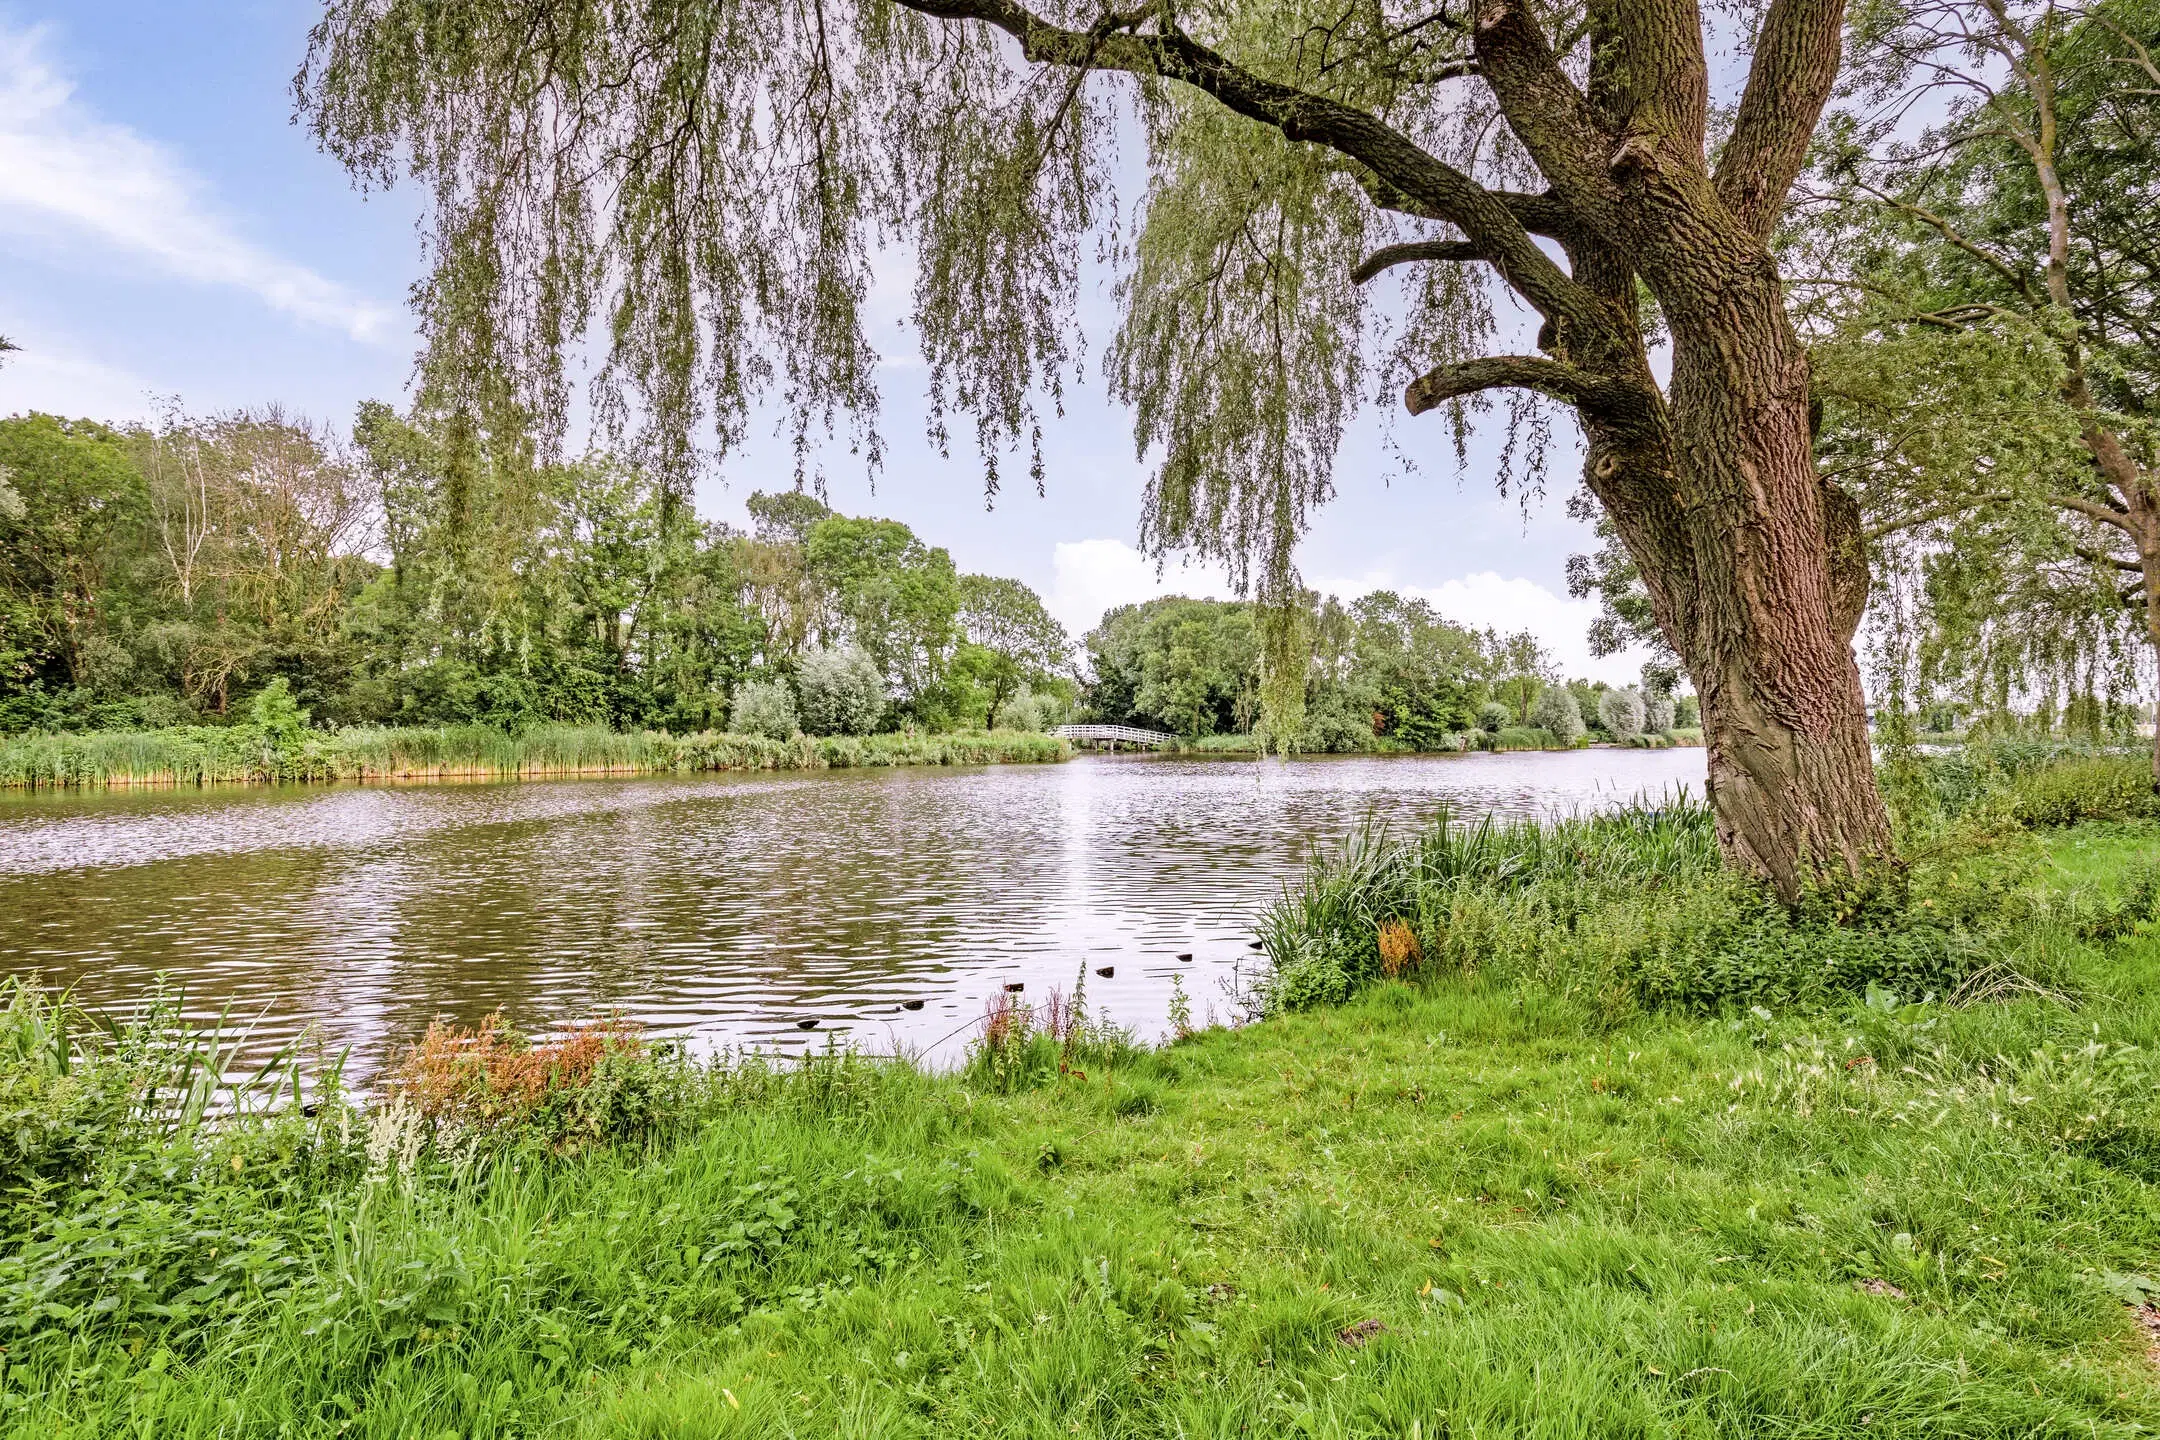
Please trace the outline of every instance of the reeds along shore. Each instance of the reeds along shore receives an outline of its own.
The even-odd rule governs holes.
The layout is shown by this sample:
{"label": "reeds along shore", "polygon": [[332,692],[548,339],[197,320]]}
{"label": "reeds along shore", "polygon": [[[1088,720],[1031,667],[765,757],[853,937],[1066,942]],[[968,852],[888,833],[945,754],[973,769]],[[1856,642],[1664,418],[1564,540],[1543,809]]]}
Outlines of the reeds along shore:
{"label": "reeds along shore", "polygon": [[713,732],[679,736],[660,732],[617,732],[598,727],[548,726],[512,733],[486,726],[415,728],[360,727],[331,732],[280,732],[244,725],[139,732],[39,733],[0,738],[0,788],[170,787],[252,783],[417,782],[594,775],[1038,762],[1064,759],[1071,748],[1057,737],[1029,732],[968,732],[935,735],[799,736],[787,741]]}

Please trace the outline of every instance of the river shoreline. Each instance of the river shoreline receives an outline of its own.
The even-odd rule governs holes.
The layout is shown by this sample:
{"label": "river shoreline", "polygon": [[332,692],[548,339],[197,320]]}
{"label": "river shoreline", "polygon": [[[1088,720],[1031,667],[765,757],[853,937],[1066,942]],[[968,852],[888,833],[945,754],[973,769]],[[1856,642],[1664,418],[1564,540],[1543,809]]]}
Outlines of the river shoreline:
{"label": "river shoreline", "polygon": [[1031,731],[812,737],[799,735],[788,741],[724,733],[617,732],[597,727],[545,726],[515,734],[490,727],[357,727],[331,732],[240,725],[137,732],[36,733],[0,739],[0,790],[152,790],[276,784],[416,784],[704,773],[1055,762],[1071,756],[1069,743]]}
{"label": "river shoreline", "polygon": [[[0,737],[0,791],[164,790],[282,784],[425,785],[713,773],[1060,762],[1076,753],[1069,742],[1048,734],[1012,731],[814,737],[799,735],[785,741],[716,731],[684,735],[557,724],[514,733],[487,726],[375,727],[277,732],[244,724],[144,731],[38,732]],[[1682,731],[1630,745],[1511,745],[1474,731],[1459,746],[1426,752],[1380,746],[1364,751],[1302,755],[1298,759],[1374,758],[1700,747],[1701,733]],[[1227,736],[1182,743],[1170,753],[1193,759],[1251,759],[1261,754],[1251,736]]]}
{"label": "river shoreline", "polygon": [[[2041,981],[1955,1002],[1882,993],[1696,1014],[1670,1007],[1601,1014],[1595,998],[1438,963],[1328,1004],[1243,1026],[1119,1037],[1044,1005],[949,1072],[831,1052],[688,1067],[596,1025],[537,1049],[501,1032],[423,1041],[397,1102],[282,1104],[277,1083],[222,1123],[138,1125],[125,1107],[144,1061],[184,1046],[143,1044],[40,1089],[50,1015],[19,1008],[10,1097],[33,1115],[38,1186],[10,1198],[0,1276],[12,1434],[95,1435],[122,1417],[157,1433],[430,1434],[1453,1434],[1461,1416],[1528,1434],[1563,1396],[1578,1433],[1768,1433],[1760,1417],[1818,1434],[2139,1433],[2160,1421],[2141,1324],[2155,1231],[2145,1150],[2160,1020],[2160,948],[2135,879],[2160,834],[2148,818],[2025,832],[2047,858],[2036,892],[2057,933],[2003,955]],[[495,1106],[543,1056],[546,1103]]]}

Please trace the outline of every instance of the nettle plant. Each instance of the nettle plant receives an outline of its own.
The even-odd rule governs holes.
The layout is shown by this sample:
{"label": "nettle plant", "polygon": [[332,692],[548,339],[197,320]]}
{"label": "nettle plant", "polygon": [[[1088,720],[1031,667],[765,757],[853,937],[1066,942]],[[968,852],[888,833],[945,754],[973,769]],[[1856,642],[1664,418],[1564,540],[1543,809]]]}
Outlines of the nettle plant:
{"label": "nettle plant", "polygon": [[[428,189],[431,274],[419,288],[425,401],[558,439],[570,399],[565,355],[591,335],[601,356],[593,396],[602,424],[636,429],[652,464],[686,476],[702,434],[723,454],[770,399],[801,448],[842,421],[875,463],[878,383],[865,306],[881,247],[913,256],[912,332],[926,363],[934,435],[971,420],[994,493],[1003,456],[1023,447],[1041,484],[1040,429],[1075,364],[1082,266],[1098,254],[1113,267],[1122,320],[1105,365],[1152,469],[1143,539],[1224,559],[1268,599],[1295,595],[1291,548],[1314,507],[1328,499],[1343,426],[1373,393],[1398,386],[1408,414],[1444,413],[1456,443],[1497,392],[1527,455],[1569,411],[1585,439],[1584,485],[1638,568],[1655,624],[1700,689],[1724,853],[1795,898],[1816,875],[1855,873],[1891,849],[1850,641],[1869,589],[1856,509],[1813,465],[1807,359],[1768,243],[1838,72],[1843,5],[1827,0],[1727,6],[1752,60],[1716,137],[1704,15],[1677,0],[1418,0],[670,0],[443,6],[428,0],[329,0],[296,83],[301,110],[322,143],[369,183],[409,173]],[[1500,303],[1535,316],[1535,344],[1496,354]],[[1115,187],[1135,147],[1147,188],[1128,226]],[[1670,343],[1669,382],[1648,363],[1655,336]],[[1375,302],[1371,281],[1401,279],[1399,301]]]}

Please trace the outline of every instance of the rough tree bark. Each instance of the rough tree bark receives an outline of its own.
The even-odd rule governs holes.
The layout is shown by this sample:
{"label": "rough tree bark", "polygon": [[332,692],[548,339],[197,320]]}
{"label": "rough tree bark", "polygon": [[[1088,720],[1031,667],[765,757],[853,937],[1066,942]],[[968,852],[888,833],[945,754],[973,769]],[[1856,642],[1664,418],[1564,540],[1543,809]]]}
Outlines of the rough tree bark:
{"label": "rough tree bark", "polygon": [[[1355,272],[1360,282],[1394,264],[1486,262],[1543,317],[1538,356],[1493,357],[1443,366],[1409,384],[1405,399],[1414,414],[1489,388],[1531,388],[1574,406],[1588,440],[1587,480],[1642,571],[1662,633],[1685,660],[1701,694],[1710,764],[1710,796],[1726,855],[1795,900],[1816,880],[1848,880],[1893,853],[1886,813],[1873,776],[1862,686],[1851,644],[1869,584],[1856,507],[1816,473],[1809,422],[1807,357],[1790,323],[1768,240],[1835,78],[1841,43],[1842,0],[1775,0],[1763,18],[1749,79],[1716,171],[1707,158],[1708,72],[1695,0],[1605,0],[1588,8],[1588,81],[1572,79],[1525,0],[1479,0],[1464,27],[1471,57],[1462,73],[1487,86],[1549,186],[1540,194],[1497,193],[1441,161],[1374,115],[1259,76],[1183,34],[1167,7],[1140,3],[1084,32],[1053,26],[1013,0],[900,0],[927,15],[998,25],[1037,63],[1157,75],[1196,86],[1240,114],[1341,154],[1378,205],[1452,225],[1456,235],[1379,251]],[[1636,278],[1654,294],[1672,334],[1673,374],[1667,393],[1649,371]],[[1561,267],[1531,236],[1555,240],[1568,261]]]}

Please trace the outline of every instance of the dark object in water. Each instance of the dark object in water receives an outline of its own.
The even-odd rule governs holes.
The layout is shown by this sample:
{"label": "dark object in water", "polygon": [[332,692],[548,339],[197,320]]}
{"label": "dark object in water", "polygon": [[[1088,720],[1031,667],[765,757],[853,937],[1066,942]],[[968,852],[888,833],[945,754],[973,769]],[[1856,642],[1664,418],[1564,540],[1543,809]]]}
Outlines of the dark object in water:
{"label": "dark object in water", "polygon": [[1113,978],[1115,971],[1115,965],[1098,967],[1095,972],[1099,977],[1106,978]]}
{"label": "dark object in water", "polygon": [[820,1022],[817,1018],[798,1019],[795,1023],[797,1028],[803,1030],[811,1030],[816,1028]]}
{"label": "dark object in water", "polygon": [[1191,952],[1179,953],[1176,958],[1181,962],[1190,962],[1195,958]]}
{"label": "dark object in water", "polygon": [[1256,939],[1249,942],[1249,948],[1255,950],[1263,950],[1266,942]]}
{"label": "dark object in water", "polygon": [[926,1001],[919,999],[911,999],[902,1002],[902,1008],[911,1011],[919,1011],[923,1009]]}
{"label": "dark object in water", "polygon": [[1025,982],[1007,982],[1004,986],[1004,990],[1009,993],[1016,993],[1024,991],[1025,986]]}

